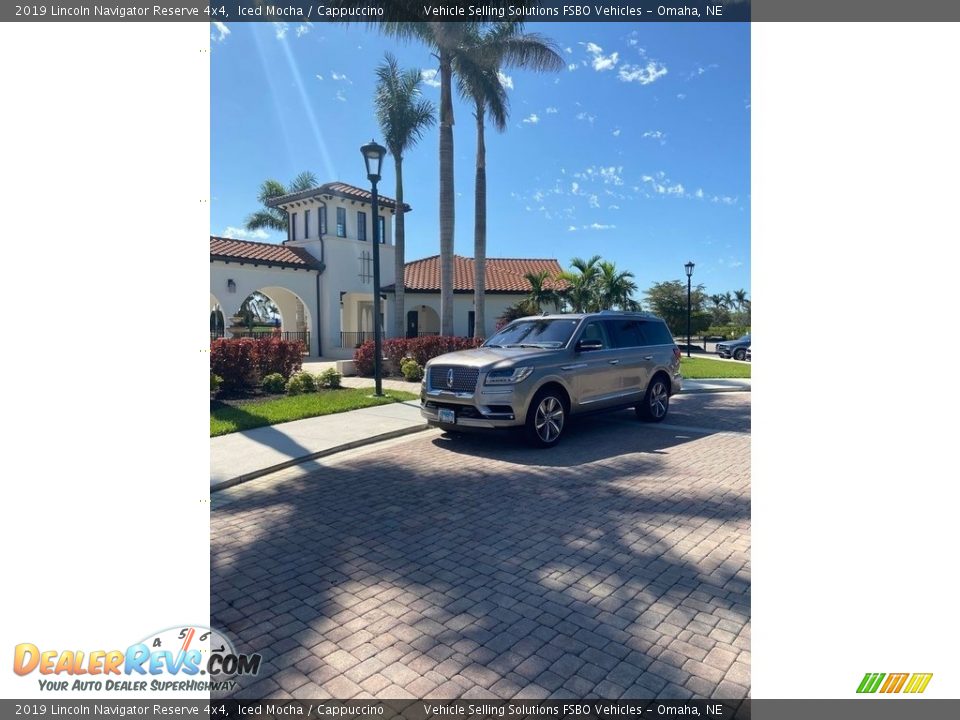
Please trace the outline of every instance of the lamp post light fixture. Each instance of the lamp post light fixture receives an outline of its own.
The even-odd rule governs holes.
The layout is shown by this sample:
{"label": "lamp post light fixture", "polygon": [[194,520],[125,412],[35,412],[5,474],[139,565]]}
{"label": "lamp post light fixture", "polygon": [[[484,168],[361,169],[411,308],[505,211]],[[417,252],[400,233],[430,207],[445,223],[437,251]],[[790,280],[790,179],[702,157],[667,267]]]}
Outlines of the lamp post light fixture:
{"label": "lamp post light fixture", "polygon": [[372,234],[373,246],[373,289],[374,303],[373,312],[374,334],[374,360],[375,396],[382,396],[382,344],[380,318],[381,314],[380,269],[379,206],[377,184],[381,178],[382,163],[387,149],[373,140],[360,148],[365,164],[367,176],[372,186],[372,214],[373,230]]}
{"label": "lamp post light fixture", "polygon": [[690,358],[691,334],[691,279],[695,265],[692,261],[688,261],[684,266],[687,278],[687,357]]}

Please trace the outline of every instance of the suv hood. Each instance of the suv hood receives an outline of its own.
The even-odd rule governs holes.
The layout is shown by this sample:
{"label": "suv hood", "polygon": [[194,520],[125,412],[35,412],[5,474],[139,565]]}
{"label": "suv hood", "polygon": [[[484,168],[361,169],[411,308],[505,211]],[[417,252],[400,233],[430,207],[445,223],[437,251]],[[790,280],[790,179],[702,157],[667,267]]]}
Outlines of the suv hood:
{"label": "suv hood", "polygon": [[502,363],[512,365],[525,359],[533,359],[555,355],[559,349],[527,348],[503,348],[482,347],[473,349],[454,352],[445,354],[432,359],[428,365],[451,365],[482,368],[495,366]]}

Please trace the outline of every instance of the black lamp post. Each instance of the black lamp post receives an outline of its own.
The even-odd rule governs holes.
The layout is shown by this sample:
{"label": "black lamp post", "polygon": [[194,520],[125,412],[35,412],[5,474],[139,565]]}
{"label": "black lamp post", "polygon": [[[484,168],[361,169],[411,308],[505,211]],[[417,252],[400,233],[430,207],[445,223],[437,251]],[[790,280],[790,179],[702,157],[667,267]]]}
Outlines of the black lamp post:
{"label": "black lamp post", "polygon": [[374,300],[373,311],[375,352],[374,363],[375,387],[375,396],[382,396],[382,375],[381,371],[382,351],[382,345],[380,319],[381,312],[379,247],[380,243],[379,232],[379,212],[377,184],[381,178],[382,161],[386,153],[386,148],[372,141],[360,148],[365,162],[367,176],[372,185],[373,246],[373,290]]}
{"label": "black lamp post", "polygon": [[687,293],[687,357],[690,358],[691,334],[691,279],[695,265],[692,261],[688,261],[684,266],[688,282]]}

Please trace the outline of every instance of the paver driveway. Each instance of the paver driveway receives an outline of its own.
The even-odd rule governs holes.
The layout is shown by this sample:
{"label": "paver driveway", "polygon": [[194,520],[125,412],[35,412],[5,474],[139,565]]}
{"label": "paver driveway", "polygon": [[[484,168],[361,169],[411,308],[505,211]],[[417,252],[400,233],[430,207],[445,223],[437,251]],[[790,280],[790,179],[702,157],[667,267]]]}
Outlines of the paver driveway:
{"label": "paver driveway", "polygon": [[560,445],[549,451],[532,450],[515,440],[484,436],[451,440],[433,432],[357,457],[315,464],[310,471],[269,477],[217,494],[212,515],[212,624],[235,637],[239,650],[262,653],[265,663],[258,678],[235,693],[238,697],[525,698],[709,697],[731,699],[748,695],[750,659],[749,466],[749,392],[676,397],[665,426],[646,426],[627,411],[576,424]]}

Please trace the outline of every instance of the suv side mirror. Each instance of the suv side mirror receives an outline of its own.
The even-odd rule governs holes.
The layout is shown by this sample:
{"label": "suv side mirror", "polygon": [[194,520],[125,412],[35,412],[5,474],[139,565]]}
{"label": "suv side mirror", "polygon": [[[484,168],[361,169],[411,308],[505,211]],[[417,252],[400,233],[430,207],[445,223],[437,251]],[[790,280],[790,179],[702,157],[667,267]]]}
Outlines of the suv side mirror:
{"label": "suv side mirror", "polygon": [[596,350],[600,350],[604,347],[602,341],[597,339],[583,339],[577,342],[575,350],[578,352],[583,352]]}

